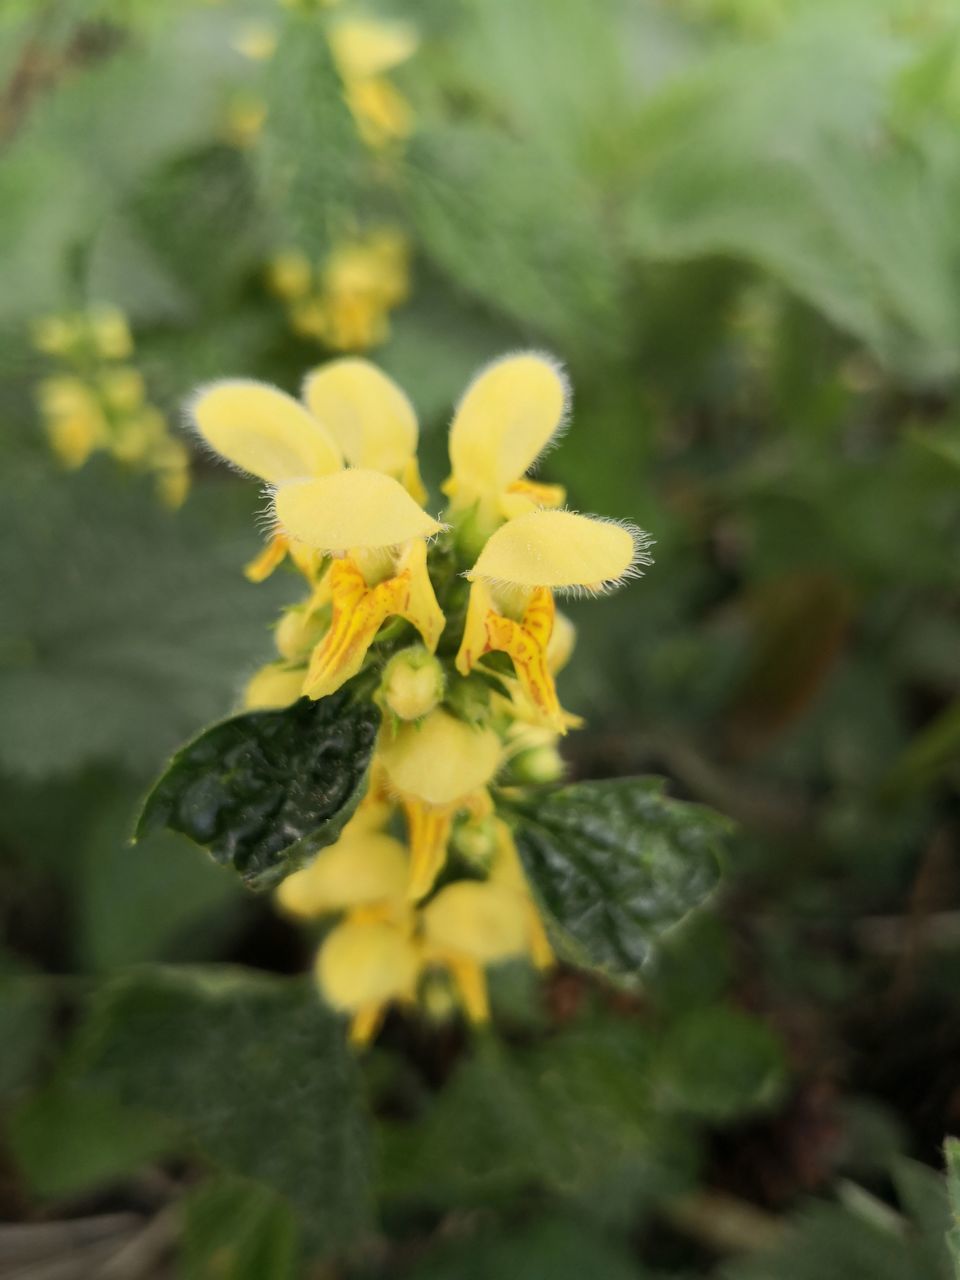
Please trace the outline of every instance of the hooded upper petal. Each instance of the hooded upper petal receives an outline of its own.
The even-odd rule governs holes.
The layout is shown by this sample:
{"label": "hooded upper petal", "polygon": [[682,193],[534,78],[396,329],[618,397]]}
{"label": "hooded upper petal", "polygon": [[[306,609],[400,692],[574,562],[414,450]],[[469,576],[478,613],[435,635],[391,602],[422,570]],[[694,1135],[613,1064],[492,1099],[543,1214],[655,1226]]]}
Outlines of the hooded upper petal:
{"label": "hooded upper petal", "polygon": [[499,494],[528,470],[564,423],[569,401],[569,386],[557,363],[538,353],[521,353],[499,359],[478,374],[461,399],[451,428],[449,446],[455,493]]}
{"label": "hooded upper petal", "polygon": [[335,439],[298,401],[276,388],[252,379],[223,380],[200,390],[189,408],[199,434],[218,453],[235,466],[272,484],[278,484],[291,479],[329,474],[342,467],[342,455]]}
{"label": "hooded upper petal", "polygon": [[561,510],[543,509],[518,517],[497,529],[487,542],[468,578],[526,588],[544,587],[561,589],[578,587],[591,591],[605,590],[636,572],[639,565],[650,562],[647,535],[632,527],[611,521]]}
{"label": "hooded upper petal", "polygon": [[423,511],[398,481],[378,471],[363,469],[352,469],[310,480],[297,481],[282,485],[274,495],[277,520],[288,535],[326,553],[335,554],[354,549],[390,547],[418,538],[431,537],[444,527]]}
{"label": "hooded upper petal", "polygon": [[307,376],[303,389],[303,398],[310,411],[335,437],[348,463],[356,467],[373,468],[396,476],[403,472],[416,451],[418,435],[416,414],[408,398],[393,380],[366,359],[349,357],[328,362]]}
{"label": "hooded upper petal", "polygon": [[408,23],[387,21],[371,18],[344,18],[334,23],[329,30],[329,38],[335,60],[341,75],[345,80],[363,79],[382,74],[407,61],[418,48],[417,31]]}

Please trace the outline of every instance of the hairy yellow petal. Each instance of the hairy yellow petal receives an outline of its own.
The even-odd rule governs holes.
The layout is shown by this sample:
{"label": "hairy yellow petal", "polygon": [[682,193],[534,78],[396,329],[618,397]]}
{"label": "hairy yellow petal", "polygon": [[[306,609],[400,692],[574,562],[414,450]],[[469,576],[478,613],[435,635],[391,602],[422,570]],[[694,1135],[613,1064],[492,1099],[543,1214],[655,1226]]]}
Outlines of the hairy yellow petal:
{"label": "hairy yellow petal", "polygon": [[636,573],[639,565],[649,563],[648,538],[640,531],[614,522],[570,512],[543,509],[519,517],[500,527],[490,538],[467,578],[522,587],[581,588],[593,592],[601,591]]}
{"label": "hairy yellow petal", "polygon": [[477,493],[498,494],[516,481],[531,467],[563,423],[568,403],[569,387],[558,365],[547,357],[532,352],[501,358],[481,372],[470,385],[458,407],[450,432],[450,454],[455,493],[459,497]]}
{"label": "hairy yellow petal", "polygon": [[443,806],[465,798],[486,785],[496,772],[501,760],[501,741],[491,729],[472,727],[441,710],[436,710],[420,722],[403,724],[392,734],[386,734],[380,748],[380,758],[390,782],[400,793],[410,795],[436,806]]}
{"label": "hairy yellow petal", "polygon": [[416,414],[409,400],[396,383],[366,359],[349,357],[329,362],[308,375],[303,388],[303,398],[310,411],[336,438],[348,462],[353,466],[371,468],[402,478],[416,450],[418,434]]}
{"label": "hairy yellow petal", "polygon": [[332,554],[354,549],[388,547],[437,534],[443,527],[421,509],[398,481],[375,470],[352,469],[310,480],[285,484],[276,491],[275,502],[277,519],[287,534],[317,549]]}
{"label": "hairy yellow petal", "polygon": [[280,905],[292,915],[308,919],[352,907],[404,897],[409,875],[408,861],[404,847],[399,841],[383,833],[362,833],[352,836],[348,829],[333,847],[320,853],[313,863],[287,877],[278,888],[276,896]]}
{"label": "hairy yellow petal", "polygon": [[445,951],[465,954],[484,964],[490,964],[527,953],[528,923],[524,897],[508,884],[494,882],[460,881],[443,888],[423,910],[424,933],[428,942]]}
{"label": "hairy yellow petal", "polygon": [[338,470],[342,464],[340,451],[334,439],[299,402],[274,387],[252,380],[238,379],[217,382],[201,390],[192,402],[191,413],[199,434],[219,454],[239,469],[274,484],[305,477],[325,475]]}
{"label": "hairy yellow petal", "polygon": [[336,927],[327,937],[317,957],[317,974],[324,996],[336,1008],[353,1011],[381,1002],[413,995],[419,970],[419,957],[416,947],[404,931],[387,922],[361,922],[347,921]]}

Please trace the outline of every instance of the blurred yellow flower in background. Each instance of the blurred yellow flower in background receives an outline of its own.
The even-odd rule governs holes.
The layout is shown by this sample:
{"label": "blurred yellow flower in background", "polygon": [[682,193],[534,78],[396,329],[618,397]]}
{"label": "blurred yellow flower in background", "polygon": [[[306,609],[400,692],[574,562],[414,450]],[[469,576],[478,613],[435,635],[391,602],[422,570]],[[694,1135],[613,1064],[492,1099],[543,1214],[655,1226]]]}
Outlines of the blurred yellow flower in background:
{"label": "blurred yellow flower in background", "polygon": [[189,454],[183,442],[172,435],[164,415],[147,401],[143,376],[135,366],[125,363],[134,353],[133,339],[125,315],[115,307],[95,306],[85,312],[39,318],[33,327],[34,346],[65,370],[41,380],[36,389],[36,399],[53,452],[67,469],[80,468],[96,450],[107,452],[130,469],[153,474],[160,499],[173,508],[182,504],[189,490]]}

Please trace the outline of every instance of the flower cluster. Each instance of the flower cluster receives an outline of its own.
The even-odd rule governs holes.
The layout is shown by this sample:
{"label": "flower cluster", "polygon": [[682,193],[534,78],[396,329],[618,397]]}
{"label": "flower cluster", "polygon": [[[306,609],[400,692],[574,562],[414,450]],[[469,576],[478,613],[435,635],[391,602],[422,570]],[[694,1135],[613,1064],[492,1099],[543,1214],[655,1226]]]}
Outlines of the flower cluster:
{"label": "flower cluster", "polygon": [[[416,30],[406,22],[381,20],[367,16],[342,15],[329,19],[326,30],[331,56],[343,86],[343,95],[362,141],[372,150],[378,152],[405,141],[412,132],[414,120],[411,104],[388,78],[388,74],[413,56],[418,46]],[[277,46],[277,36],[273,24],[254,21],[239,27],[233,42],[235,50],[252,61],[267,61],[272,58]],[[236,100],[227,127],[239,145],[249,145],[258,134],[266,118],[266,105],[246,96]]]}
{"label": "flower cluster", "polygon": [[273,292],[286,301],[291,328],[302,337],[314,339],[333,351],[366,351],[386,341],[389,335],[389,312],[405,300],[409,293],[409,244],[397,229],[379,228],[340,243],[323,263],[314,265],[304,253],[294,249],[276,255],[269,267],[269,282]]}
{"label": "flower cluster", "polygon": [[127,467],[155,475],[159,496],[173,508],[182,504],[189,487],[189,453],[182,442],[172,436],[162,412],[147,401],[143,376],[131,362],[133,342],[125,316],[117,308],[102,306],[77,314],[44,317],[34,327],[35,347],[58,362],[62,371],[39,382],[36,399],[54,452],[67,468],[80,468],[94,451],[105,450]]}
{"label": "flower cluster", "polygon": [[269,485],[275,527],[270,542],[247,572],[258,581],[287,559],[306,580],[306,596],[282,615],[275,632],[279,659],[255,675],[247,690],[248,707],[282,707],[303,696],[322,699],[362,672],[385,713],[367,795],[337,843],[282,883],[281,906],[299,917],[343,916],[322,944],[316,965],[327,1000],[352,1016],[355,1039],[368,1039],[391,1000],[407,1001],[442,979],[474,1021],[487,1018],[486,967],[523,956],[542,968],[552,963],[550,946],[524,877],[496,787],[559,777],[558,737],[577,721],[559,704],[554,677],[573,649],[573,627],[554,607],[557,591],[603,592],[649,563],[647,535],[630,526],[565,510],[563,489],[534,481],[526,474],[563,426],[568,412],[568,387],[556,362],[535,352],[503,357],[478,375],[461,400],[450,431],[449,506],[442,523],[427,513],[416,458],[418,427],[413,407],[400,388],[368,361],[352,356],[325,364],[306,377],[301,401],[247,379],[217,383],[198,392],[191,409],[198,434],[218,455]]}

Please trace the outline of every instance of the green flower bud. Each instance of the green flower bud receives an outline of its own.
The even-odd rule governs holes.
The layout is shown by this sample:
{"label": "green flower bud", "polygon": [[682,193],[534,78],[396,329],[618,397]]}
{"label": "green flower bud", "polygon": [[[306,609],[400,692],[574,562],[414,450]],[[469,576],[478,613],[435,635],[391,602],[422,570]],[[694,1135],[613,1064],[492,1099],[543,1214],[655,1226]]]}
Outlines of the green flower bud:
{"label": "green flower bud", "polygon": [[445,687],[445,675],[440,662],[421,645],[414,645],[395,654],[386,665],[381,686],[381,695],[386,707],[402,720],[409,721],[419,719],[435,709],[443,698]]}
{"label": "green flower bud", "polygon": [[482,872],[488,871],[497,850],[497,834],[494,820],[490,817],[481,819],[470,819],[460,823],[455,827],[452,837],[452,849],[472,867]]}
{"label": "green flower bud", "polygon": [[520,752],[511,762],[513,775],[518,782],[533,784],[547,784],[560,781],[565,773],[565,763],[554,745],[540,745]]}

